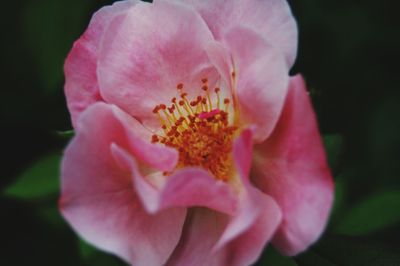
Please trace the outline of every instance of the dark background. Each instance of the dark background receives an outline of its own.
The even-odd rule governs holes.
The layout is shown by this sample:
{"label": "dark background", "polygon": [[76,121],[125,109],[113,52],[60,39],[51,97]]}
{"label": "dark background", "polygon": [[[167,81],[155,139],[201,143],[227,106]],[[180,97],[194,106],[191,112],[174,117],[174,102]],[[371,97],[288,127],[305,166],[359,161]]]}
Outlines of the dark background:
{"label": "dark background", "polygon": [[[301,72],[306,78],[324,137],[336,183],[336,198],[335,207],[327,230],[318,243],[307,252],[295,258],[283,258],[271,248],[267,248],[258,265],[317,265],[400,265],[400,126],[400,79],[398,63],[400,59],[400,25],[395,1],[381,0],[346,1],[294,0],[290,2],[299,26],[300,36],[299,55],[292,74]],[[63,91],[63,62],[73,42],[85,29],[94,11],[113,1],[97,0],[25,0],[2,2],[1,23],[2,27],[0,112],[1,130],[0,227],[0,241],[4,244],[0,251],[0,265],[123,265],[117,258],[99,252],[80,241],[59,216],[57,211],[58,181],[58,164],[62,150],[68,142],[68,136],[58,133],[71,129]]]}

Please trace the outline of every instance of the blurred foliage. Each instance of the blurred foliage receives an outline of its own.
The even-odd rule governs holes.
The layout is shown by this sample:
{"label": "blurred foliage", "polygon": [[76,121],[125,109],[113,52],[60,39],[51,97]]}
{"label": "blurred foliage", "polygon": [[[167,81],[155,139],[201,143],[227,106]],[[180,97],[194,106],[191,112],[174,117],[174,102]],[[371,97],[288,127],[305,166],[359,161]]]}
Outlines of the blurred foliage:
{"label": "blurred foliage", "polygon": [[346,213],[342,215],[340,220],[337,224],[335,230],[336,232],[350,235],[362,235],[370,233],[383,228],[398,224],[400,223],[400,190],[395,191],[387,191],[379,192],[369,196],[363,201],[350,208]]}
{"label": "blurred foliage", "polygon": [[74,37],[78,35],[81,28],[85,21],[86,12],[90,4],[95,2],[92,0],[81,1],[77,0],[61,1],[47,0],[32,0],[27,2],[22,13],[23,32],[25,39],[26,48],[30,49],[33,57],[37,66],[37,70],[40,86],[46,93],[51,93],[59,88],[58,84],[62,78],[63,73],[62,68],[66,53],[69,51]]}
{"label": "blurred foliage", "polygon": [[7,187],[4,191],[4,195],[11,196],[26,200],[49,196],[58,193],[59,183],[59,167],[61,156],[58,152],[44,157],[30,166],[24,171],[22,175],[17,178],[15,183]]}
{"label": "blurred foliage", "polygon": [[[354,265],[358,266],[381,265],[387,266],[400,265],[398,243],[400,236],[400,76],[397,72],[400,55],[400,28],[395,1],[387,0],[342,1],[292,0],[291,5],[300,29],[298,59],[291,73],[302,72],[309,86],[327,151],[329,164],[335,177],[335,203],[326,232],[317,243],[304,253],[294,258],[283,257],[271,247],[267,247],[257,265],[294,266]],[[7,246],[0,255],[0,265],[97,265],[125,265],[118,258],[100,251],[80,240],[64,221],[57,209],[59,162],[62,150],[73,135],[63,93],[63,63],[73,43],[85,29],[93,13],[102,6],[113,2],[105,0],[24,0],[20,1],[6,1],[2,6],[4,11],[0,20],[7,34],[1,45],[2,83],[0,113],[3,142],[2,177],[0,181],[0,207],[3,212],[0,233]]]}

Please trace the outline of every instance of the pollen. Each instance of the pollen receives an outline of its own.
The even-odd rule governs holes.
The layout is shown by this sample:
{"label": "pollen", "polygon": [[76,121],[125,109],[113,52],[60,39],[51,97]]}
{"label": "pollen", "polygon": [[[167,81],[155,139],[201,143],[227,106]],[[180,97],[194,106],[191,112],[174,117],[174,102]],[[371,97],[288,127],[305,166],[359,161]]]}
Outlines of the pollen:
{"label": "pollen", "polygon": [[[176,169],[192,166],[198,166],[210,172],[217,180],[228,181],[232,170],[232,147],[233,139],[238,128],[230,122],[229,116],[230,105],[229,107],[230,99],[226,98],[220,100],[220,87],[210,89],[207,78],[201,79],[202,84],[199,90],[199,94],[192,99],[188,99],[188,95],[184,90],[183,82],[176,85],[179,97],[172,97],[170,107],[164,104],[160,104],[154,107],[153,113],[158,116],[161,125],[162,133],[153,135],[151,139],[151,143],[160,143],[176,149],[179,153],[179,159]],[[166,175],[170,173],[163,173]]]}

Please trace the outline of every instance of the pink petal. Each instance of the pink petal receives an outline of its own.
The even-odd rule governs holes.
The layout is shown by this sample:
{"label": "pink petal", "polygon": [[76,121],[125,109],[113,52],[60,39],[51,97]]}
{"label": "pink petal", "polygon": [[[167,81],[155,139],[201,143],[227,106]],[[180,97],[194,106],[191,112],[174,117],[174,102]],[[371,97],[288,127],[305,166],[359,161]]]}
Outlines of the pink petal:
{"label": "pink petal", "polygon": [[253,181],[266,193],[274,198],[282,209],[283,221],[273,241],[274,245],[283,253],[287,255],[294,255],[304,250],[310,245],[315,242],[325,228],[332,203],[333,195],[333,184],[331,174],[327,165],[325,153],[318,129],[316,118],[302,76],[296,76],[291,79],[289,92],[282,115],[275,130],[268,140],[256,147],[254,156]]}
{"label": "pink petal", "polygon": [[297,27],[289,6],[286,0],[218,0],[185,0],[184,3],[191,5],[200,13],[210,28],[216,39],[221,40],[227,31],[237,26],[242,26],[254,29],[274,46],[278,49],[285,55],[286,63],[289,68],[294,64],[297,52],[298,36]]}
{"label": "pink petal", "polygon": [[138,118],[145,124],[159,124],[157,117],[151,112],[156,105],[163,103],[168,104],[173,97],[177,95],[177,84],[182,83],[187,93],[192,94],[201,92],[201,77],[212,76],[215,80],[216,72],[209,62],[203,47],[212,39],[212,35],[205,23],[198,14],[186,6],[179,3],[165,2],[158,2],[154,4],[138,4],[130,12],[117,17],[111,22],[105,33],[100,50],[98,73],[101,94],[107,102],[116,104],[130,114]]}
{"label": "pink petal", "polygon": [[[121,111],[109,105],[102,103],[97,103],[87,108],[77,121],[76,136],[66,149],[61,171],[62,179],[62,196],[60,200],[60,208],[64,217],[82,237],[99,248],[117,255],[134,265],[160,265],[164,263],[177,245],[185,218],[186,211],[180,208],[174,208],[154,214],[148,214],[141,203],[132,187],[131,173],[125,170],[116,162],[113,148],[117,144],[133,154],[139,153],[131,144],[139,138],[135,133],[142,131],[137,126],[134,119],[121,118]],[[153,145],[155,154],[160,153],[168,153],[169,149]],[[177,153],[171,152],[171,156]]]}
{"label": "pink petal", "polygon": [[[232,87],[233,94],[236,94],[239,102],[240,119],[244,126],[255,125],[254,138],[256,142],[260,142],[266,139],[273,130],[281,112],[287,91],[288,77],[288,69],[281,54],[263,38],[253,30],[242,27],[235,27],[225,33],[221,43],[210,43],[207,48],[210,59],[215,65],[225,82]],[[235,78],[230,77],[232,72],[235,72]],[[225,46],[228,51],[223,51]]]}
{"label": "pink petal", "polygon": [[103,101],[99,91],[96,73],[98,48],[100,40],[105,28],[114,16],[123,12],[134,6],[139,1],[132,0],[128,1],[117,2],[111,6],[106,6],[95,13],[86,31],[74,44],[67,58],[64,66],[65,78],[65,92],[67,99],[67,103],[71,116],[73,126],[75,127],[78,115],[90,105],[98,101]]}

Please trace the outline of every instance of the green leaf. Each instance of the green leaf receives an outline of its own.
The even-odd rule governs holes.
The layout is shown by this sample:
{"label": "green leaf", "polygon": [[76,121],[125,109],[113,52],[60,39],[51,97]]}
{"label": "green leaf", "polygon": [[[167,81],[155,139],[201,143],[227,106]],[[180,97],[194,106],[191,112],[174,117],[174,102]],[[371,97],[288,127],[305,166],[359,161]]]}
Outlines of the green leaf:
{"label": "green leaf", "polygon": [[80,253],[85,263],[85,265],[96,266],[125,266],[126,264],[116,257],[110,254],[105,253],[99,250],[87,243],[83,240],[80,239],[78,244],[79,246]]}
{"label": "green leaf", "polygon": [[65,223],[56,204],[51,205],[53,206],[47,207],[42,207],[42,206],[38,209],[38,213],[39,215],[45,223],[51,225],[55,227],[58,227],[65,226]]}
{"label": "green leaf", "polygon": [[284,256],[280,254],[271,246],[269,246],[263,253],[262,257],[260,259],[255,266],[276,266],[296,266],[298,265],[292,258]]}
{"label": "green leaf", "polygon": [[342,217],[340,221],[335,228],[335,232],[353,235],[360,235],[374,232],[380,229],[394,225],[400,222],[400,191],[384,191],[372,195],[352,208],[346,213]]}
{"label": "green leaf", "polygon": [[343,140],[341,136],[332,134],[333,135],[325,135],[323,138],[325,148],[327,152],[328,160],[328,162],[331,168],[333,168],[336,166],[341,149],[342,148]]}
{"label": "green leaf", "polygon": [[70,138],[74,137],[75,133],[74,130],[69,130],[65,131],[57,131],[56,134],[61,137],[67,139],[72,139]]}
{"label": "green leaf", "polygon": [[340,175],[336,177],[335,178],[335,187],[334,185],[335,191],[334,204],[333,206],[331,215],[329,219],[329,223],[328,230],[331,231],[336,225],[336,224],[342,220],[342,215],[347,209],[347,204],[346,206],[347,201],[348,185],[345,176],[341,175]]}
{"label": "green leaf", "polygon": [[394,247],[366,239],[362,237],[335,235],[326,236],[308,251],[295,258],[300,266],[328,266],[332,265],[349,266],[396,266],[400,265],[400,251],[398,247]]}
{"label": "green leaf", "polygon": [[78,243],[81,256],[86,259],[90,258],[90,257],[95,255],[98,251],[97,249],[83,240],[79,239],[79,243]]}
{"label": "green leaf", "polygon": [[338,264],[335,264],[328,259],[323,257],[314,250],[308,250],[308,251],[302,254],[298,257],[296,259],[297,265],[302,266],[335,266]]}
{"label": "green leaf", "polygon": [[29,167],[17,178],[16,182],[7,187],[3,192],[4,195],[9,196],[15,197],[23,199],[30,199],[43,197],[56,194],[58,192],[59,184],[59,167],[61,156],[59,153],[55,153],[44,157],[40,159],[34,163]]}

